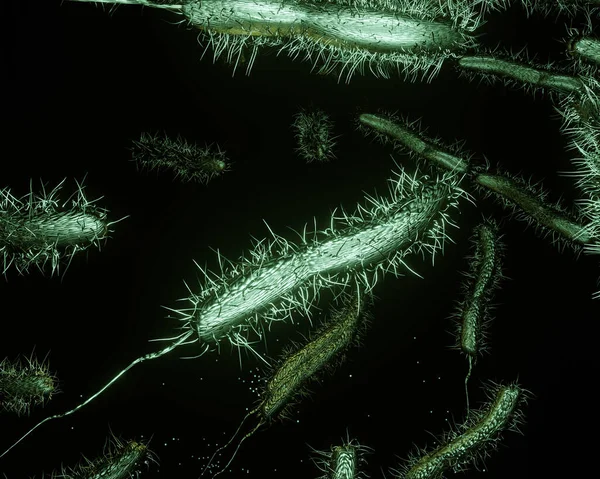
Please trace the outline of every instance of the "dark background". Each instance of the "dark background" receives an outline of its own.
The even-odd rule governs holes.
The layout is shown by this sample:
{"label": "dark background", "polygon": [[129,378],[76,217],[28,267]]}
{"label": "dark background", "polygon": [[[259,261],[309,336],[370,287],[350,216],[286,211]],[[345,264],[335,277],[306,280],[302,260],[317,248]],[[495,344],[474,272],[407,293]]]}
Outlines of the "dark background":
{"label": "dark background", "polygon": [[[30,0],[13,3],[3,75],[9,85],[4,90],[1,186],[20,196],[44,182],[52,186],[67,176],[65,199],[86,174],[87,196],[109,210],[113,222],[125,216],[102,249],[77,256],[64,277],[44,277],[35,271],[21,278],[11,269],[1,283],[0,358],[34,353],[40,359],[47,355],[64,391],[28,417],[0,416],[0,450],[4,450],[42,418],[71,408],[96,391],[133,359],[163,346],[147,340],[172,336],[178,326],[161,306],[184,307],[185,281],[194,289],[198,272],[192,260],[217,270],[215,250],[234,260],[251,246],[251,236],[262,238],[269,233],[262,220],[288,239],[314,217],[325,226],[331,211],[341,203],[350,212],[366,191],[383,193],[394,162],[412,167],[411,159],[364,138],[354,127],[357,112],[397,111],[411,120],[421,118],[428,134],[449,143],[464,139],[466,149],[512,172],[543,181],[552,199],[571,205],[578,196],[571,179],[556,173],[573,169],[550,98],[498,85],[483,85],[460,78],[449,62],[430,84],[356,75],[349,84],[311,73],[311,64],[262,50],[249,77],[220,60],[213,64],[211,49],[203,58],[196,31],[176,24],[180,16],[127,5],[112,12],[93,5]],[[599,426],[596,410],[598,302],[591,299],[599,271],[595,257],[562,252],[488,200],[478,200],[479,208],[463,203],[444,256],[437,256],[435,266],[415,255],[408,263],[423,276],[387,277],[378,287],[372,322],[359,347],[349,351],[346,363],[311,389],[314,393],[295,408],[291,420],[275,424],[246,441],[225,477],[318,477],[310,447],[324,451],[347,435],[374,450],[363,470],[372,477],[391,477],[403,458],[464,417],[464,380],[468,362],[452,347],[451,320],[470,248],[469,235],[484,213],[503,220],[506,280],[496,295],[498,306],[488,342],[491,352],[479,360],[470,382],[472,406],[484,401],[483,381],[517,381],[534,394],[525,411],[524,436],[509,432],[486,463],[485,473],[471,470],[461,477],[541,477],[546,474],[577,476],[588,471],[588,461],[578,459],[595,445],[586,442]],[[0,470],[10,479],[32,478],[101,454],[110,431],[124,439],[152,439],[150,446],[160,460],[140,477],[197,478],[216,444],[228,439],[257,397],[252,391],[264,371],[261,361],[244,353],[241,370],[237,353],[228,346],[193,360],[179,359],[201,352],[196,343],[133,369],[96,401],[72,416],[45,424],[0,461]],[[200,145],[217,142],[232,160],[232,171],[206,185],[180,183],[168,172],[137,172],[128,149],[141,132],[165,132]],[[529,18],[519,9],[490,17],[482,42],[519,49],[525,45],[542,60],[563,58],[566,18]],[[329,113],[340,137],[334,162],[308,165],[294,153],[293,114],[312,105]],[[277,325],[258,350],[275,358],[286,341],[301,341],[309,324]]]}

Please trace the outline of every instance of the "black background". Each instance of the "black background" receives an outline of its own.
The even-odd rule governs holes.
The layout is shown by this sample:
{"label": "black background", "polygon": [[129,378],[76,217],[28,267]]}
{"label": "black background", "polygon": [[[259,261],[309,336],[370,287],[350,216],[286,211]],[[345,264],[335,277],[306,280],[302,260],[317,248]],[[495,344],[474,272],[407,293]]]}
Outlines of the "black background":
{"label": "black background", "polygon": [[[193,260],[217,270],[215,250],[234,260],[251,246],[251,238],[269,235],[263,220],[288,239],[314,217],[325,227],[331,211],[341,203],[350,212],[366,191],[383,193],[395,161],[412,169],[412,159],[372,142],[354,129],[358,112],[397,111],[411,120],[421,118],[428,134],[449,143],[464,139],[466,149],[512,172],[543,181],[552,199],[572,204],[578,195],[571,179],[557,173],[573,169],[550,98],[498,85],[483,85],[460,78],[449,62],[430,84],[356,75],[348,84],[310,72],[311,64],[262,49],[249,76],[219,60],[213,65],[211,49],[203,58],[196,31],[177,24],[180,16],[127,5],[112,12],[93,5],[30,0],[13,3],[3,77],[9,81],[4,91],[1,185],[19,197],[44,182],[52,186],[67,176],[65,199],[86,174],[87,195],[109,210],[112,221],[131,215],[117,225],[103,249],[76,257],[63,279],[44,277],[36,271],[20,278],[12,269],[0,286],[0,357],[49,354],[50,368],[57,373],[63,392],[26,418],[0,415],[0,450],[4,449],[45,416],[67,410],[96,391],[133,359],[163,346],[147,340],[172,336],[178,326],[161,306],[184,307],[185,281],[194,289],[198,272]],[[478,208],[463,202],[444,255],[436,258],[435,266],[415,255],[408,263],[424,277],[385,278],[378,287],[371,327],[335,374],[312,386],[312,395],[297,406],[291,420],[275,424],[246,441],[225,477],[318,477],[309,446],[324,451],[347,435],[374,450],[363,470],[372,477],[388,477],[408,454],[464,418],[466,359],[448,347],[454,345],[451,320],[470,248],[469,235],[484,213],[503,220],[506,280],[496,295],[498,306],[489,339],[490,354],[481,358],[470,381],[472,405],[483,402],[482,381],[516,381],[534,394],[525,411],[524,436],[509,432],[486,463],[485,472],[470,470],[461,477],[540,477],[548,473],[573,476],[587,472],[588,462],[578,458],[595,447],[585,439],[599,428],[596,405],[598,302],[591,299],[598,275],[597,258],[560,251],[488,200],[478,199]],[[264,365],[244,352],[240,371],[238,354],[228,346],[193,360],[179,359],[201,351],[196,343],[133,369],[96,401],[72,416],[45,424],[0,461],[0,470],[10,479],[38,476],[101,454],[110,430],[123,439],[148,439],[161,464],[152,466],[140,477],[197,478],[216,444],[228,439],[257,397],[253,391]],[[128,149],[141,132],[163,132],[199,144],[217,142],[232,160],[232,171],[206,185],[180,183],[168,172],[137,172]],[[518,49],[525,45],[542,60],[561,59],[567,19],[528,17],[519,9],[490,17],[482,42]],[[340,137],[334,162],[308,165],[294,153],[293,114],[312,105],[329,113]],[[259,351],[276,358],[282,345],[308,332],[308,323],[276,325]]]}

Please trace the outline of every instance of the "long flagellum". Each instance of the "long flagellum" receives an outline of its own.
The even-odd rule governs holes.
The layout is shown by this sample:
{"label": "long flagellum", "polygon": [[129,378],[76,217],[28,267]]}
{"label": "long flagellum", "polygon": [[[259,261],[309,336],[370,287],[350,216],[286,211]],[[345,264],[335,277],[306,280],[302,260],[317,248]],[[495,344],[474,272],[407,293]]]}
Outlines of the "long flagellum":
{"label": "long flagellum", "polygon": [[110,380],[107,384],[94,394],[74,408],[66,412],[48,417],[44,419],[34,426],[17,441],[0,455],[0,459],[9,452],[35,430],[45,423],[55,419],[63,418],[76,412],[91,402],[95,399],[111,386],[127,372],[136,365],[148,360],[156,359],[168,353],[177,347],[185,343],[192,334],[188,332],[177,341],[164,348],[160,351],[154,353],[150,353],[144,356],[137,358]]}
{"label": "long flagellum", "polygon": [[258,320],[286,319],[299,310],[310,316],[322,290],[331,290],[339,297],[349,287],[356,286],[362,294],[370,293],[384,273],[391,272],[398,275],[405,256],[416,251],[427,252],[433,256],[438,249],[442,249],[446,237],[445,228],[451,223],[448,215],[465,193],[457,186],[461,179],[452,174],[429,183],[426,178],[411,177],[403,172],[390,180],[390,199],[367,197],[369,208],[359,206],[353,216],[331,217],[331,227],[309,239],[304,235],[302,244],[297,246],[277,238],[273,243],[259,242],[250,253],[252,259],[236,264],[230,262],[217,282],[206,273],[208,282],[200,293],[189,298],[193,305],[192,312],[180,311],[187,329],[168,346],[155,353],[148,354],[133,361],[95,394],[76,407],[66,412],[46,418],[31,429],[0,456],[4,455],[45,422],[72,414],[91,402],[106,390],[136,364],[163,356],[179,346],[188,343],[195,332],[205,351],[226,337],[235,345],[250,347],[245,333],[258,326]]}

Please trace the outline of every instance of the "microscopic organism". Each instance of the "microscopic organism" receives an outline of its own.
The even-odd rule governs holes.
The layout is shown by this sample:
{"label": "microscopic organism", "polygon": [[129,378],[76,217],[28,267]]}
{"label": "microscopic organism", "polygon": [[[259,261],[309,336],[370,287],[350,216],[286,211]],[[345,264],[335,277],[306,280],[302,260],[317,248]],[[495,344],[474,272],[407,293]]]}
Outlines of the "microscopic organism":
{"label": "microscopic organism", "polygon": [[156,170],[167,169],[174,172],[176,177],[185,182],[194,182],[205,183],[229,170],[230,166],[226,153],[217,146],[209,145],[203,148],[190,144],[180,137],[174,140],[166,136],[155,135],[143,133],[138,141],[133,141],[132,153],[133,159],[141,169]]}
{"label": "microscopic organism", "polygon": [[475,182],[482,187],[484,194],[493,194],[500,202],[504,206],[513,210],[518,219],[524,220],[538,229],[545,236],[551,235],[553,243],[567,244],[576,249],[593,242],[595,238],[590,233],[586,225],[558,203],[550,204],[547,200],[547,193],[532,184],[528,184],[521,177],[512,177],[506,174],[479,173],[475,177]]}
{"label": "microscopic organism", "polygon": [[361,114],[359,120],[362,125],[372,128],[380,135],[393,139],[396,145],[400,145],[414,155],[428,161],[443,170],[452,170],[465,171],[466,175],[485,197],[494,195],[504,207],[512,209],[517,219],[522,219],[533,225],[546,236],[551,234],[552,242],[560,245],[567,244],[577,250],[584,246],[597,244],[599,236],[594,225],[587,222],[585,216],[576,212],[569,212],[558,203],[550,204],[547,199],[548,194],[536,185],[527,182],[520,177],[499,172],[492,174],[488,164],[471,166],[472,162],[470,158],[459,156],[459,153],[451,152],[438,141],[425,138],[422,133],[414,130],[414,123],[403,122],[383,115],[369,114]]}
{"label": "microscopic organism", "polygon": [[[559,13],[566,15],[574,16],[579,13],[583,12],[587,12],[598,6],[600,3],[598,0],[518,0],[513,3],[520,3],[530,15],[533,12],[538,12],[544,15],[555,15]],[[506,6],[510,5],[511,2],[506,2]]]}
{"label": "microscopic organism", "polygon": [[96,393],[71,410],[43,419],[0,456],[4,455],[34,430],[46,422],[73,414],[99,396],[136,364],[160,357],[185,344],[199,341],[203,349],[202,354],[226,340],[232,345],[253,350],[248,335],[252,330],[262,336],[265,327],[272,321],[290,319],[295,312],[310,317],[322,293],[329,291],[339,298],[341,293],[355,287],[363,294],[370,294],[381,278],[389,272],[398,277],[407,265],[404,260],[408,254],[420,253],[433,259],[448,238],[447,228],[454,225],[451,216],[466,193],[459,186],[462,178],[454,174],[441,175],[433,180],[416,172],[413,176],[401,171],[389,180],[390,194],[388,198],[367,196],[367,206],[358,205],[354,214],[331,215],[329,228],[321,232],[316,231],[309,235],[306,230],[301,235],[301,244],[295,244],[275,235],[273,241],[258,241],[247,257],[243,257],[237,262],[228,261],[219,255],[220,273],[211,273],[200,268],[206,281],[198,293],[189,292],[191,307],[175,311],[180,315],[184,331],[176,337],[164,339],[171,343],[161,350],[135,359]]}
{"label": "microscopic organism", "polygon": [[51,274],[58,273],[63,262],[70,264],[74,255],[93,246],[99,248],[110,232],[109,227],[115,223],[107,221],[107,211],[86,198],[83,186],[77,183],[77,192],[63,203],[59,202],[58,197],[65,179],[48,193],[42,184],[42,193],[35,194],[30,185],[30,193],[20,198],[15,197],[8,188],[0,189],[0,252],[3,257],[3,273],[5,274],[12,264],[20,274],[26,274],[31,266],[36,266],[43,272],[49,264]]}
{"label": "microscopic organism", "polygon": [[336,142],[336,137],[332,136],[333,123],[327,114],[317,108],[313,111],[307,111],[303,110],[296,114],[292,127],[294,130],[297,143],[297,151],[302,158],[308,163],[315,161],[320,162],[325,162],[335,158],[334,149]]}
{"label": "microscopic organism", "polygon": [[[346,298],[341,309],[333,311],[330,318],[313,336],[304,346],[288,352],[283,356],[267,375],[267,379],[258,405],[243,418],[242,424],[249,418],[253,417],[257,419],[256,424],[240,441],[231,459],[215,476],[224,471],[233,460],[241,444],[262,426],[269,425],[279,418],[283,419],[287,417],[291,408],[300,397],[307,395],[307,384],[317,380],[320,373],[326,369],[333,369],[342,359],[341,355],[357,338],[357,331],[367,320],[368,313],[365,309],[373,299],[359,296],[350,296]],[[241,429],[241,425],[235,435],[223,446],[218,449],[213,456],[224,450],[234,439]],[[212,457],[205,469],[211,465]]]}
{"label": "microscopic organism", "polygon": [[94,460],[89,460],[85,457],[83,462],[76,466],[67,468],[63,467],[60,472],[52,473],[52,479],[123,479],[138,478],[140,473],[141,465],[150,465],[150,462],[157,463],[156,455],[151,451],[145,443],[131,440],[125,442],[113,436],[107,441],[104,453],[98,458]]}
{"label": "microscopic organism", "polygon": [[51,399],[53,395],[59,392],[57,378],[50,371],[46,360],[40,362],[33,355],[29,357],[11,361],[6,358],[0,361],[0,411],[12,412],[18,415],[29,415],[33,407],[44,404]]}
{"label": "microscopic organism", "polygon": [[580,60],[585,63],[586,62],[592,65],[596,68],[600,65],[600,39],[590,36],[578,35],[569,39],[568,44],[568,53],[575,58]]}
{"label": "microscopic organism", "polygon": [[413,79],[419,77],[430,81],[438,72],[445,60],[464,53],[476,45],[475,32],[482,22],[482,14],[477,3],[465,0],[448,2],[413,0],[404,0],[397,2],[379,2],[372,0],[341,0],[334,2],[319,1],[311,2],[296,0],[213,0],[170,2],[139,0],[72,0],[117,4],[135,4],[168,9],[183,16],[183,22],[204,32],[207,46],[212,46],[215,60],[223,54],[230,63],[235,63],[234,72],[247,50],[250,54],[245,72],[249,73],[261,47],[273,47],[293,58],[301,56],[312,63],[320,74],[337,73],[339,81],[345,74],[347,82],[357,72],[388,78],[393,70]]}
{"label": "microscopic organism", "polygon": [[403,145],[414,158],[428,160],[429,163],[443,169],[461,173],[467,173],[470,159],[456,149],[446,147],[438,140],[427,138],[420,131],[419,121],[410,123],[401,119],[388,115],[364,113],[359,116],[359,123],[361,131],[367,135],[375,131],[376,138],[381,142],[385,143],[392,139]]}
{"label": "microscopic organism", "polygon": [[329,451],[319,451],[313,450],[316,454],[313,461],[322,473],[319,479],[365,479],[368,477],[361,468],[366,462],[365,455],[373,451],[369,448],[360,444],[355,440],[350,440],[349,437],[339,445],[332,445]]}
{"label": "microscopic organism", "polygon": [[515,383],[506,385],[498,385],[488,388],[488,394],[491,400],[486,406],[478,410],[471,410],[469,417],[465,422],[436,441],[440,445],[428,452],[418,453],[409,459],[407,464],[400,473],[396,472],[396,477],[403,479],[440,479],[444,476],[444,472],[451,468],[454,472],[466,470],[470,464],[476,464],[484,459],[496,446],[505,430],[512,430],[520,433],[519,426],[523,420],[522,408],[528,397],[528,392]]}
{"label": "microscopic organism", "polygon": [[467,356],[469,364],[468,372],[465,378],[465,390],[467,405],[467,414],[469,411],[469,398],[467,384],[478,356],[486,347],[484,343],[487,329],[491,321],[490,312],[491,307],[490,301],[494,291],[497,287],[502,276],[501,271],[501,259],[503,252],[503,245],[498,233],[498,225],[492,220],[487,220],[476,227],[472,240],[474,247],[474,252],[470,259],[470,271],[466,274],[467,280],[463,285],[464,298],[459,305],[454,315],[456,322],[456,348]]}

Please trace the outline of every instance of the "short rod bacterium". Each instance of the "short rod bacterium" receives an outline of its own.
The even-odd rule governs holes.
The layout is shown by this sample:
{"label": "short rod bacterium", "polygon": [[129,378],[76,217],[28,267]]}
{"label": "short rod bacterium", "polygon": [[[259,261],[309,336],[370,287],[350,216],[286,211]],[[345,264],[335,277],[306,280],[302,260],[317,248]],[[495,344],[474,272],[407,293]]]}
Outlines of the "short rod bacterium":
{"label": "short rod bacterium", "polygon": [[62,203],[58,201],[59,195],[66,180],[62,180],[58,185],[48,192],[42,183],[41,193],[34,193],[31,183],[29,193],[20,198],[14,196],[8,188],[0,189],[0,252],[3,262],[4,275],[12,264],[21,275],[27,273],[33,264],[43,272],[47,264],[51,264],[51,274],[58,273],[63,262],[67,262],[67,268],[75,254],[92,246],[100,248],[103,241],[107,239],[110,232],[110,226],[122,220],[111,222],[107,220],[107,210],[96,206],[97,200],[91,201],[86,198],[83,186],[77,183],[77,191]]}
{"label": "short rod bacterium", "polygon": [[304,346],[286,354],[273,368],[266,382],[258,405],[246,415],[235,433],[227,443],[217,449],[204,469],[203,475],[216,455],[228,447],[240,431],[242,426],[248,418],[255,417],[257,421],[254,427],[242,437],[232,456],[227,463],[213,478],[224,472],[233,460],[242,444],[262,426],[270,424],[277,418],[284,418],[297,399],[305,394],[307,384],[318,379],[318,375],[327,368],[332,369],[336,360],[340,361],[340,355],[357,339],[357,332],[361,325],[366,323],[368,314],[367,307],[373,301],[371,297],[363,296],[360,290],[353,295],[346,296],[342,308],[333,311],[329,320],[313,336]]}

